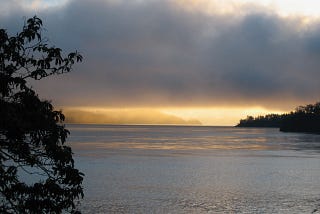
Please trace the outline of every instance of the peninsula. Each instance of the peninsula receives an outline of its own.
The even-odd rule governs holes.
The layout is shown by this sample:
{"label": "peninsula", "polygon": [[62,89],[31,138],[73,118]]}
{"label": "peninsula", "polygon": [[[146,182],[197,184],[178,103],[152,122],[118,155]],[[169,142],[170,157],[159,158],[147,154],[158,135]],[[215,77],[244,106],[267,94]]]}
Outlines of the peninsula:
{"label": "peninsula", "polygon": [[267,127],[278,128],[284,132],[295,132],[316,133],[320,133],[320,102],[303,106],[299,106],[293,111],[289,113],[283,114],[267,114],[269,115],[255,117],[249,116],[245,119],[241,119],[239,123],[235,127]]}

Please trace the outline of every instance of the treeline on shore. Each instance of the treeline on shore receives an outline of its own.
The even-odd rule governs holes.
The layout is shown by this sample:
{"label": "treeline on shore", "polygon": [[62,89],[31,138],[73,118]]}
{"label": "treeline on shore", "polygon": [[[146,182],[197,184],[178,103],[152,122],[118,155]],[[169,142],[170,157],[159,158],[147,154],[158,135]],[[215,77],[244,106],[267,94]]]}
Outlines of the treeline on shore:
{"label": "treeline on shore", "polygon": [[317,103],[304,106],[299,106],[293,111],[289,113],[281,114],[267,114],[269,115],[255,117],[249,116],[245,119],[241,119],[239,124],[235,127],[269,127],[280,128],[280,131],[287,132],[297,132],[316,133],[320,133],[320,102]]}

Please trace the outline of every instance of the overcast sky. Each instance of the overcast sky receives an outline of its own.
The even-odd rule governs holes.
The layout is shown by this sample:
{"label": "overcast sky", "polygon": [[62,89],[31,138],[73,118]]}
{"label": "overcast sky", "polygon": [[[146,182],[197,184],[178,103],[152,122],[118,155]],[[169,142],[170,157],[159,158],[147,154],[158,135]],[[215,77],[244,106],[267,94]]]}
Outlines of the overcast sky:
{"label": "overcast sky", "polygon": [[72,1],[64,0],[47,1],[35,0],[0,0],[0,27],[15,33],[23,24],[23,17],[37,15],[44,21],[45,33],[51,43],[67,51],[77,50],[83,54],[84,62],[75,66],[71,73],[35,83],[40,95],[50,99],[60,106],[113,108],[122,107],[193,108],[244,107],[257,106],[268,109],[287,110],[297,105],[320,101],[320,22],[318,18],[320,7],[318,1],[279,1],[283,4],[265,0],[258,1],[172,0],[76,0]]}

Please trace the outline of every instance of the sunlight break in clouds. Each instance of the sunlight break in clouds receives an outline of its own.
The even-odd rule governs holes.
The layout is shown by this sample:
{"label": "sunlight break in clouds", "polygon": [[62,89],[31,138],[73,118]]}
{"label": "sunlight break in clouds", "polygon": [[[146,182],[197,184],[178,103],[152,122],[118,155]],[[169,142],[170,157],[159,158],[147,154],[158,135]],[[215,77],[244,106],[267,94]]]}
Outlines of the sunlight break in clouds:
{"label": "sunlight break in clouds", "polygon": [[172,0],[181,6],[190,10],[200,11],[205,12],[209,14],[216,14],[218,13],[223,14],[238,13],[245,12],[241,9],[246,8],[253,8],[262,7],[266,10],[272,11],[282,16],[293,16],[297,15],[319,17],[320,15],[320,1],[316,0]]}
{"label": "sunlight break in clouds", "polygon": [[66,4],[66,3],[71,0],[19,0],[20,4],[27,8],[31,10],[48,9],[49,7],[62,6]]}

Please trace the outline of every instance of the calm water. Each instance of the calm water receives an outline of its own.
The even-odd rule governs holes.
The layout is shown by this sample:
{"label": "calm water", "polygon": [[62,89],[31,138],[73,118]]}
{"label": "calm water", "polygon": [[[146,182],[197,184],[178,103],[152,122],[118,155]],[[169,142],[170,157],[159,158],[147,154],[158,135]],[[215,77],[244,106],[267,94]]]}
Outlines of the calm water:
{"label": "calm water", "polygon": [[88,125],[67,125],[71,132],[69,142],[75,153],[77,167],[81,169],[86,175],[84,184],[85,188],[85,198],[82,202],[82,212],[87,213],[311,213],[320,208],[320,135],[282,133],[275,129],[254,129],[223,127],[124,126]]}

